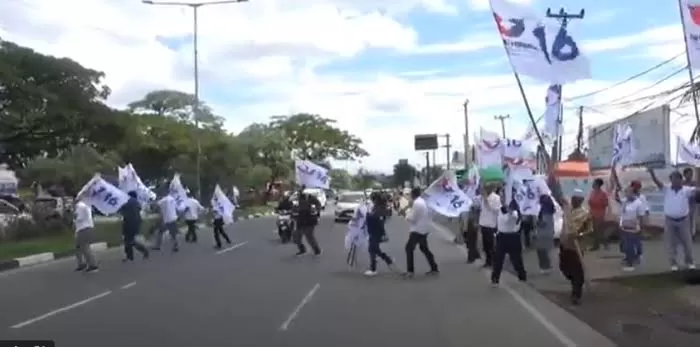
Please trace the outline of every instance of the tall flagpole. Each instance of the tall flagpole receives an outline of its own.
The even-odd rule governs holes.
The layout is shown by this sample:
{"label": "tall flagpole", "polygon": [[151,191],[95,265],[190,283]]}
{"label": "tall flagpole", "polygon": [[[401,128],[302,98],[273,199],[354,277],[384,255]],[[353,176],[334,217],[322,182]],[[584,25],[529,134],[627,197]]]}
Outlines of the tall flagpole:
{"label": "tall flagpole", "polygon": [[698,111],[698,102],[696,96],[696,89],[694,83],[694,75],[689,51],[688,46],[688,42],[687,33],[685,25],[685,18],[683,9],[682,0],[678,0],[679,13],[683,30],[683,34],[687,64],[688,71],[693,103],[696,120],[697,121],[696,126],[690,138],[690,142],[696,141],[700,139],[698,132],[700,125],[700,115]]}

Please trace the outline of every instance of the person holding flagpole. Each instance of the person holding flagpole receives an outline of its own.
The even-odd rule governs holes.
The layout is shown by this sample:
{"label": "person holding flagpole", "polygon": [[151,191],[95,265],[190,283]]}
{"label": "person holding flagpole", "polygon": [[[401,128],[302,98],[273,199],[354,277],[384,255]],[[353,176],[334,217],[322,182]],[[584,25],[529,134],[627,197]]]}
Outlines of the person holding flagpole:
{"label": "person holding flagpole", "polygon": [[224,238],[228,245],[233,244],[224,229],[225,223],[223,215],[215,207],[212,211],[213,215],[213,223],[212,223],[215,242],[216,243],[215,248],[217,250],[222,248],[221,238]]}
{"label": "person holding flagpole", "polygon": [[159,208],[162,224],[155,236],[155,243],[152,249],[155,250],[160,250],[164,232],[168,232],[172,242],[172,252],[179,252],[179,246],[177,238],[178,229],[177,224],[178,217],[177,210],[177,201],[169,194],[167,194],[158,201]]}
{"label": "person holding flagpole", "polygon": [[120,210],[123,218],[122,224],[123,234],[125,259],[124,257],[123,262],[129,262],[134,260],[134,248],[135,248],[142,253],[144,259],[149,258],[149,253],[146,247],[140,242],[136,240],[137,235],[139,234],[142,221],[141,212],[141,206],[138,200],[136,191],[128,191],[129,199],[126,204],[123,205]]}
{"label": "person holding flagpole", "polygon": [[366,215],[366,227],[368,235],[368,251],[370,258],[370,264],[369,268],[365,273],[366,276],[375,276],[377,273],[377,257],[382,259],[392,271],[396,271],[393,260],[381,249],[381,243],[388,241],[385,226],[386,220],[389,214],[387,202],[380,192],[371,192],[370,199],[373,204]]}

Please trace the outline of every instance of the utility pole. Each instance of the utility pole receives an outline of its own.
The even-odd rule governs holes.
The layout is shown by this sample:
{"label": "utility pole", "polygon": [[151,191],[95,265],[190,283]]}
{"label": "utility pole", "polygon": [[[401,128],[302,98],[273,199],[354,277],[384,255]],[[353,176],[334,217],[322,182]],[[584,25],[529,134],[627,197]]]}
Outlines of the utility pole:
{"label": "utility pole", "polygon": [[426,161],[425,173],[426,187],[428,187],[429,186],[431,182],[430,178],[430,155],[428,151],[426,151],[425,154],[425,163]]}
{"label": "utility pole", "polygon": [[493,119],[499,120],[501,124],[502,135],[504,139],[506,138],[505,121],[505,120],[510,118],[510,115],[498,115],[493,117],[495,118]]}
{"label": "utility pole", "polygon": [[[575,14],[566,12],[564,8],[560,8],[559,13],[552,13],[551,8],[547,8],[546,17],[558,20],[560,22],[562,30],[566,30],[568,24],[571,19],[583,19],[585,14],[585,10],[581,9],[579,13]],[[563,131],[562,127],[563,121],[563,104],[560,110],[559,119],[559,131],[560,135],[558,137],[555,141],[552,150],[552,156],[554,161],[560,161],[562,158],[562,151],[563,137],[562,135]]]}
{"label": "utility pole", "polygon": [[464,150],[465,162],[464,166],[465,170],[469,170],[469,168],[471,161],[471,153],[469,141],[469,130],[468,109],[469,99],[466,99],[464,103],[463,102],[464,116],[465,129],[464,138]]}
{"label": "utility pole", "polygon": [[446,170],[450,170],[450,151],[451,147],[450,140],[450,134],[445,134],[446,142],[446,143],[443,147],[447,148],[446,149]]}

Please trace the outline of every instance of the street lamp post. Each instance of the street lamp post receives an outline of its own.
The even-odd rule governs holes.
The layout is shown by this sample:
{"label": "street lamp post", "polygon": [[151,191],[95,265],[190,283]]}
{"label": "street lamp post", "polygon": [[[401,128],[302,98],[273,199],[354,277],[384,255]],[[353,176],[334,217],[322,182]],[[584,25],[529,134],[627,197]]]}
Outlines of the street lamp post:
{"label": "street lamp post", "polygon": [[[200,115],[199,108],[200,104],[199,95],[199,78],[198,55],[198,9],[204,6],[248,2],[248,0],[226,0],[218,1],[196,2],[179,2],[142,0],[143,4],[151,5],[172,6],[185,6],[193,9],[193,55],[194,62],[193,66],[194,84],[194,103],[193,108],[195,127],[199,130],[199,121]],[[199,134],[195,134],[195,139],[197,148],[196,163],[197,198],[201,201],[201,146]]]}

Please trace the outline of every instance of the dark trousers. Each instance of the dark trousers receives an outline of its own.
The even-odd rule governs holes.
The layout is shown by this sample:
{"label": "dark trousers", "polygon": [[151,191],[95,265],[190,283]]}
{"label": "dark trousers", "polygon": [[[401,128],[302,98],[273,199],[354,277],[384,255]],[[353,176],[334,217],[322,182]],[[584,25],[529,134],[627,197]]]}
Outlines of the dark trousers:
{"label": "dark trousers", "polygon": [[522,250],[523,250],[520,233],[516,232],[511,233],[496,233],[495,248],[493,263],[493,267],[491,275],[491,279],[492,283],[499,283],[505,260],[506,255],[507,255],[520,281],[526,281],[527,277],[526,272],[524,267]]}
{"label": "dark trousers", "polygon": [[463,232],[463,235],[468,253],[467,258],[468,256],[467,262],[471,263],[480,258],[480,254],[478,248],[478,226],[472,222],[467,225],[467,230]]}
{"label": "dark trousers", "polygon": [[213,229],[215,242],[217,248],[222,248],[221,237],[223,237],[225,241],[229,244],[231,244],[231,241],[227,234],[224,230],[224,224],[223,220],[219,220],[221,221],[215,221],[213,225]]}
{"label": "dark trousers", "polygon": [[485,259],[484,266],[488,267],[492,266],[493,262],[495,234],[497,230],[495,228],[480,226],[482,241],[482,249],[485,255]]}
{"label": "dark trousers", "polygon": [[524,216],[521,223],[520,231],[522,235],[524,244],[526,248],[530,248],[532,239],[532,232],[535,226],[534,221],[534,216]]}
{"label": "dark trousers", "polygon": [[585,282],[585,278],[584,271],[580,256],[576,250],[565,248],[560,246],[559,261],[559,266],[562,273],[571,283],[571,296],[573,300],[580,300],[583,293],[583,286]]}
{"label": "dark trousers", "polygon": [[196,243],[198,239],[197,230],[197,220],[186,220],[187,230],[185,237],[185,242],[187,242]]}
{"label": "dark trousers", "polygon": [[409,273],[414,273],[414,253],[416,245],[424,255],[430,267],[430,271],[438,271],[438,267],[436,263],[433,255],[429,248],[427,239],[428,235],[415,232],[410,232],[408,240],[405,246],[407,265],[406,271]]}
{"label": "dark trousers", "polygon": [[321,250],[315,237],[315,226],[311,225],[305,226],[299,225],[294,232],[294,241],[297,246],[300,253],[306,253],[306,248],[303,242],[302,238],[305,238],[307,242],[312,249],[315,254],[320,254]]}
{"label": "dark trousers", "polygon": [[377,265],[377,257],[381,258],[387,265],[392,265],[393,263],[392,259],[384,252],[382,251],[381,246],[381,238],[374,238],[370,237],[369,240],[368,251],[370,259],[370,271],[376,271]]}
{"label": "dark trousers", "polygon": [[602,246],[606,251],[609,247],[609,239],[610,237],[607,232],[605,225],[605,221],[602,219],[593,219],[592,223],[593,231],[593,242],[591,250],[598,250]]}
{"label": "dark trousers", "polygon": [[134,253],[133,249],[135,248],[141,253],[145,256],[148,254],[147,248],[141,243],[136,240],[136,236],[138,235],[139,231],[139,226],[124,226],[123,234],[124,242],[124,252],[127,259],[132,260],[134,259]]}

